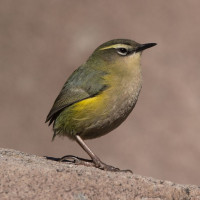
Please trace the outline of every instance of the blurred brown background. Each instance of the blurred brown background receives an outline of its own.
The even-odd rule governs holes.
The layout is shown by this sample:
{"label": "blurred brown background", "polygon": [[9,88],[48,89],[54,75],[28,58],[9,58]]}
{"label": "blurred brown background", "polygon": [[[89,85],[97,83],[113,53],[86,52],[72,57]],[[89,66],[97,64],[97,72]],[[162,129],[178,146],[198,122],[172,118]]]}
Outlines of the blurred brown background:
{"label": "blurred brown background", "polygon": [[67,78],[79,65],[83,63],[97,46],[106,41],[116,38],[129,38],[141,43],[156,42],[157,46],[144,52],[142,61],[143,73],[143,88],[138,102],[135,109],[123,125],[111,133],[98,139],[87,141],[92,150],[105,162],[124,169],[130,168],[137,174],[189,184],[200,184],[200,63],[200,16],[199,12],[200,0],[161,0],[147,1],[143,0],[119,1],[65,0],[32,1],[28,0],[1,0],[0,5],[0,127],[0,147],[10,148],[38,155],[60,157],[66,154],[72,154],[84,157],[88,157],[77,144],[65,138],[58,138],[52,143],[52,128],[47,126],[44,121],[56,97]]}

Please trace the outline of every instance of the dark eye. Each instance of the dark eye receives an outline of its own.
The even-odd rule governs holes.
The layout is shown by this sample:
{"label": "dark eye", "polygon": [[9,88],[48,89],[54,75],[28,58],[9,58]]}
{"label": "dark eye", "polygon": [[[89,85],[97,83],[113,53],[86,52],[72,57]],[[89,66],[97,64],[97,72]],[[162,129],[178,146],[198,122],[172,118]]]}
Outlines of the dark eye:
{"label": "dark eye", "polygon": [[128,54],[128,50],[125,48],[118,48],[117,51],[117,53],[124,56]]}

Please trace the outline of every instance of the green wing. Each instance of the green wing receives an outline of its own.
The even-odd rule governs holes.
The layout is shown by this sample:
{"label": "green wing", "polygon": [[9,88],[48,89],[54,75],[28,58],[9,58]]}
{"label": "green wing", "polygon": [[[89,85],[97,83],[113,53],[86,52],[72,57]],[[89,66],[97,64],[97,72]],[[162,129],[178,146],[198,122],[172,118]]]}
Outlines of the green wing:
{"label": "green wing", "polygon": [[106,89],[107,85],[103,84],[103,78],[105,74],[105,72],[86,67],[87,66],[81,66],[81,67],[74,71],[67,81],[64,85],[60,93],[56,99],[46,119],[46,123],[47,122],[49,121],[49,125],[54,121],[55,121],[57,117],[63,109],[76,103],[84,99],[86,99],[92,97],[96,95],[105,89]]}

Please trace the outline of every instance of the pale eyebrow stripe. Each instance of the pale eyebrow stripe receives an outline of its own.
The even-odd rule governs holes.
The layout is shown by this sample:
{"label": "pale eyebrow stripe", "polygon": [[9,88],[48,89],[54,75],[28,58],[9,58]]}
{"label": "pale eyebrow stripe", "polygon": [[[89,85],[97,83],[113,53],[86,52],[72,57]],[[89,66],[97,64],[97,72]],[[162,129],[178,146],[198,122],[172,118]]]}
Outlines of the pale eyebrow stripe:
{"label": "pale eyebrow stripe", "polygon": [[122,44],[116,44],[112,45],[109,46],[105,47],[104,47],[98,50],[103,50],[113,48],[117,49],[118,48],[130,48],[131,46],[130,45]]}

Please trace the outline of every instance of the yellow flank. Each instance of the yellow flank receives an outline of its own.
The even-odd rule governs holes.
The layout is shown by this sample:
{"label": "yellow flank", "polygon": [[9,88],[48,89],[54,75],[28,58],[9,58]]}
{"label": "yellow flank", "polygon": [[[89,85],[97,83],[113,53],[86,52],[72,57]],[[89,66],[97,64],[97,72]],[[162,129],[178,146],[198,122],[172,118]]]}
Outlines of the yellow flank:
{"label": "yellow flank", "polygon": [[[79,102],[73,105],[73,111],[75,115],[73,118],[75,120],[85,120],[91,118],[92,118],[96,115],[103,115],[107,113],[103,112],[102,111],[105,111],[104,107],[106,106],[105,101],[105,96],[108,96],[102,93],[104,92],[101,93],[97,95],[97,96],[86,99]],[[99,109],[101,112],[98,112]]]}
{"label": "yellow flank", "polygon": [[81,101],[75,104],[76,106],[75,105],[74,110],[79,111],[80,111],[87,108],[88,106],[88,104],[91,110],[95,102],[96,103],[98,100],[98,96],[95,97],[89,98]]}
{"label": "yellow flank", "polygon": [[108,46],[107,46],[100,49],[98,50],[103,50],[113,48],[117,49],[118,48],[131,48],[131,46],[130,45],[122,44],[116,44]]}

